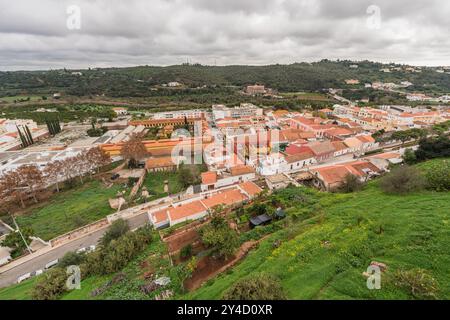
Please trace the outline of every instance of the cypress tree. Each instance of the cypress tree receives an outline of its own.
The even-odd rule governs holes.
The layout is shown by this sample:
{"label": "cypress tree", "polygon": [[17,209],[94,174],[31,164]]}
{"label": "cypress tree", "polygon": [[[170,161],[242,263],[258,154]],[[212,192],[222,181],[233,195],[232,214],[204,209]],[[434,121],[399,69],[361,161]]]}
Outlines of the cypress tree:
{"label": "cypress tree", "polygon": [[25,126],[25,130],[27,135],[29,139],[30,144],[34,144],[34,141],[30,130],[29,129],[29,128],[26,124]]}
{"label": "cypress tree", "polygon": [[22,147],[24,148],[28,146],[29,145],[26,139],[22,133],[19,127],[16,125],[17,130],[21,141],[22,143]]}

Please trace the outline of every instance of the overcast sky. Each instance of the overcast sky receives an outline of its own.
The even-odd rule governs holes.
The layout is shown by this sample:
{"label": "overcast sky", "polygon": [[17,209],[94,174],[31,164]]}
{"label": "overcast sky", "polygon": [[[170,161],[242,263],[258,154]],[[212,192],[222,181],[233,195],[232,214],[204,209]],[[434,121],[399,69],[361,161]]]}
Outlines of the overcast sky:
{"label": "overcast sky", "polygon": [[[315,61],[325,58],[407,63],[419,65],[450,65],[450,1],[444,0],[219,0],[0,0],[0,70],[103,67],[110,66],[161,65],[179,64],[188,61],[211,65],[242,64],[253,65]],[[78,20],[77,7],[80,13]]]}

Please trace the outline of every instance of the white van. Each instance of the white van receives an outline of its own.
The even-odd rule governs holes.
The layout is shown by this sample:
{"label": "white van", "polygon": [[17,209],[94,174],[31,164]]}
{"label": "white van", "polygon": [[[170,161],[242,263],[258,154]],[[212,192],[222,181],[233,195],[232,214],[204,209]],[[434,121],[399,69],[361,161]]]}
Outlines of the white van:
{"label": "white van", "polygon": [[75,252],[78,254],[80,254],[86,252],[86,248],[84,247],[79,249]]}
{"label": "white van", "polygon": [[50,262],[45,265],[45,269],[49,269],[53,267],[58,264],[59,260],[60,259],[55,259],[57,260],[54,260]]}
{"label": "white van", "polygon": [[31,273],[26,273],[28,274],[25,274],[21,276],[17,279],[17,283],[20,283],[25,280],[31,277]]}

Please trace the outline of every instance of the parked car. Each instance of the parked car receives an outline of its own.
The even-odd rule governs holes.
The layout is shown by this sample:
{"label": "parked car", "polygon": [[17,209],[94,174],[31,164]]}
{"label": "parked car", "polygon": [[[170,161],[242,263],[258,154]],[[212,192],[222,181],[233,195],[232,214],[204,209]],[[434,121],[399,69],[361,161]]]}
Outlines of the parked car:
{"label": "parked car", "polygon": [[21,276],[17,279],[17,283],[20,283],[25,280],[30,278],[31,277],[31,273],[27,273]]}
{"label": "parked car", "polygon": [[57,260],[54,260],[46,264],[45,267],[46,270],[51,268],[58,264],[59,260],[60,259],[55,259]]}
{"label": "parked car", "polygon": [[88,252],[92,252],[95,251],[96,247],[96,245],[92,245],[90,246],[89,247]]}
{"label": "parked car", "polygon": [[84,247],[79,249],[75,252],[78,254],[86,252],[86,248]]}

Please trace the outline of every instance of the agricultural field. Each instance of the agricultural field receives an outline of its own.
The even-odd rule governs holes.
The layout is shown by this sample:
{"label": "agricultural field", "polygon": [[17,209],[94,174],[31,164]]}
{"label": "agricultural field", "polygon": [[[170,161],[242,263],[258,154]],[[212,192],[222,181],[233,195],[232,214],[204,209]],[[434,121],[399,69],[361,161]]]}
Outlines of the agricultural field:
{"label": "agricultural field", "polygon": [[32,95],[19,95],[15,96],[8,96],[0,97],[0,103],[2,102],[9,103],[20,102],[24,101],[29,102],[35,102],[40,101],[42,100],[42,96]]}

